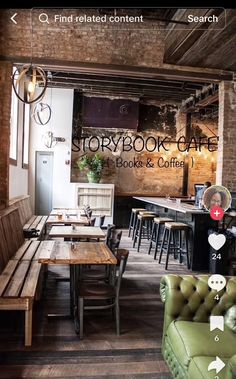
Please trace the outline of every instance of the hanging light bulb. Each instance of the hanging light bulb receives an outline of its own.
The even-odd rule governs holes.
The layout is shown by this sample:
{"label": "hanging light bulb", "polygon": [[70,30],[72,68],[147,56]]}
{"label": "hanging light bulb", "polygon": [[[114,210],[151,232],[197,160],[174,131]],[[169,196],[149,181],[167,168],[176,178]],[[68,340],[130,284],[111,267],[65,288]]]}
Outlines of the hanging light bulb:
{"label": "hanging light bulb", "polygon": [[[20,69],[17,68],[13,74],[12,79],[12,85],[15,93],[19,100],[25,103],[30,104],[42,98],[46,90],[47,86],[47,76],[44,70],[37,66],[31,65],[24,66]],[[23,95],[22,93],[23,90]]]}
{"label": "hanging light bulb", "polygon": [[28,92],[31,94],[33,94],[35,90],[35,82],[34,84],[31,80],[28,85]]}

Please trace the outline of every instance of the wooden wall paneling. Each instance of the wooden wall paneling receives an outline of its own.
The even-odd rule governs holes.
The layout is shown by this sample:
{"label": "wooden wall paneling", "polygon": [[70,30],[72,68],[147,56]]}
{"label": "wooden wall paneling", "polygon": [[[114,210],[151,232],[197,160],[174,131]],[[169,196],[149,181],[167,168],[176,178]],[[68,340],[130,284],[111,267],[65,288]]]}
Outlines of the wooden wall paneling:
{"label": "wooden wall paneling", "polygon": [[7,245],[5,237],[2,223],[0,217],[0,275],[6,265],[8,261]]}
{"label": "wooden wall paneling", "polygon": [[8,250],[8,259],[10,259],[16,252],[21,246],[24,242],[24,238],[22,225],[20,219],[18,208],[9,209],[11,208],[9,208],[2,217],[2,223]]}

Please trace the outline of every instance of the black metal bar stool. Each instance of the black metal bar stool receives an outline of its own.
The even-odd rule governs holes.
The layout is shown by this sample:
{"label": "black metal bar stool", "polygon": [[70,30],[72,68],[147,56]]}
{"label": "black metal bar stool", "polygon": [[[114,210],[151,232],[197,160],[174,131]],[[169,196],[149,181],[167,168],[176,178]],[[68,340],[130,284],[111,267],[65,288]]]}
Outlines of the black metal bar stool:
{"label": "black metal bar stool", "polygon": [[163,229],[165,222],[170,222],[174,221],[173,219],[166,217],[155,217],[152,224],[152,230],[151,234],[149,247],[148,254],[150,254],[154,242],[155,247],[154,254],[154,259],[156,259],[158,250],[158,246],[161,242],[161,238],[160,240],[161,234],[161,229]]}
{"label": "black metal bar stool", "polygon": [[[188,246],[188,239],[190,227],[187,224],[179,222],[166,222],[164,232],[161,246],[159,260],[160,264],[163,252],[166,252],[166,258],[165,269],[168,270],[168,265],[169,255],[173,252],[174,254],[179,253],[179,262],[182,263],[183,259],[183,254],[187,255],[186,256],[187,264],[187,268],[190,269],[190,264]],[[182,231],[184,235],[185,247],[184,251],[183,246]],[[176,236],[176,232],[178,235],[178,242]],[[172,246],[171,244],[172,241]],[[166,248],[165,246],[166,243]]]}
{"label": "black metal bar stool", "polygon": [[140,211],[144,211],[147,209],[143,208],[132,208],[131,213],[129,225],[128,237],[130,237],[131,231],[133,230],[132,238],[133,238],[135,226],[137,218],[137,216],[139,212]]}
{"label": "black metal bar stool", "polygon": [[[153,220],[152,220],[149,222],[150,221],[146,222],[145,220],[145,224],[147,225],[144,225],[146,230],[147,230],[147,233],[146,233],[148,241],[150,239],[152,228],[152,224]],[[144,211],[139,211],[138,215],[144,216],[145,215],[154,215],[152,216],[156,217],[159,215],[154,211],[150,211],[145,209]],[[137,217],[136,225],[138,228],[138,219]],[[137,228],[135,231],[137,232]]]}
{"label": "black metal bar stool", "polygon": [[151,227],[154,217],[156,217],[156,214],[151,212],[139,212],[137,219],[135,230],[134,237],[133,247],[135,247],[136,242],[138,241],[137,249],[138,253],[140,248],[142,238],[143,239],[150,239],[151,231]]}

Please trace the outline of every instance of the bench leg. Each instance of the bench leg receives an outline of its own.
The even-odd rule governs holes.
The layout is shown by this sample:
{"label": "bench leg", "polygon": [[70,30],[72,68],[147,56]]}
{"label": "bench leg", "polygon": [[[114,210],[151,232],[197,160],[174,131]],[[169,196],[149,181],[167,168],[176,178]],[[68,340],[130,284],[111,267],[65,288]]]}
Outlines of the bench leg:
{"label": "bench leg", "polygon": [[31,346],[32,344],[32,314],[33,310],[32,308],[30,309],[25,311],[25,346]]}

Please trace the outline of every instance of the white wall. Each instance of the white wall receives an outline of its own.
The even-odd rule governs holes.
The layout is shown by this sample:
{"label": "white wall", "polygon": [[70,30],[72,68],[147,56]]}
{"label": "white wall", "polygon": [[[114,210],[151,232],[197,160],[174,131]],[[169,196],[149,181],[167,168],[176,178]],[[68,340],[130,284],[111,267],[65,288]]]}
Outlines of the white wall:
{"label": "white wall", "polygon": [[17,139],[18,137],[17,150],[17,166],[10,164],[9,167],[9,200],[17,196],[26,195],[28,194],[28,169],[22,169],[22,159],[23,137],[23,103],[19,101],[18,106],[18,134]]}
{"label": "white wall", "polygon": [[[31,126],[30,147],[29,191],[33,209],[35,208],[35,151],[54,151],[53,172],[53,180],[52,207],[74,207],[75,199],[75,184],[70,182],[70,165],[65,165],[65,160],[68,159],[71,161],[71,139],[72,127],[73,105],[73,90],[69,89],[50,89],[49,87],[42,101],[45,103],[51,104],[52,112],[51,120],[44,127],[33,122]],[[53,132],[55,137],[64,137],[66,141],[64,142],[58,142],[56,146],[52,148],[45,147],[42,136],[49,130]]]}

